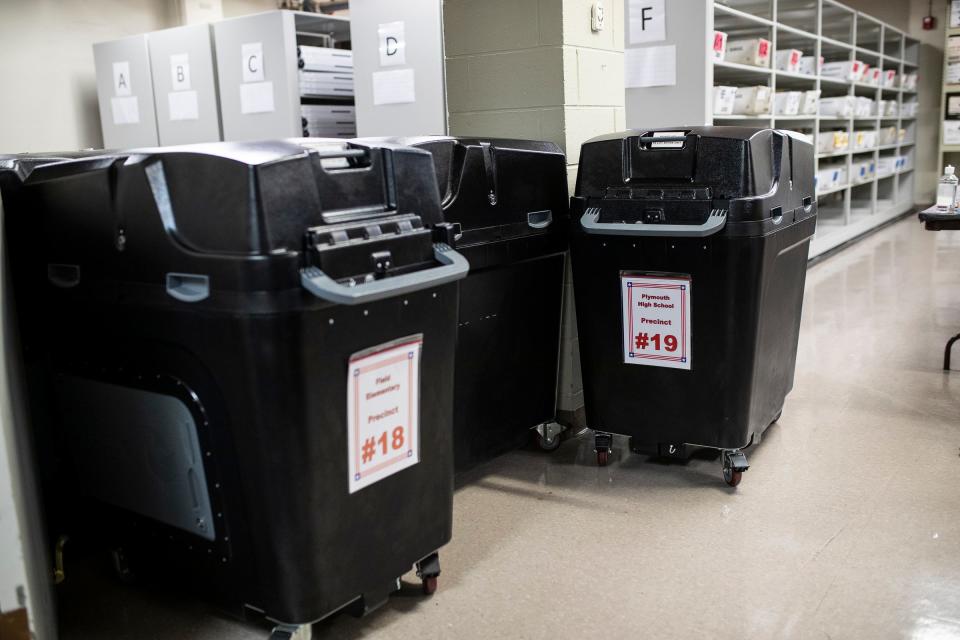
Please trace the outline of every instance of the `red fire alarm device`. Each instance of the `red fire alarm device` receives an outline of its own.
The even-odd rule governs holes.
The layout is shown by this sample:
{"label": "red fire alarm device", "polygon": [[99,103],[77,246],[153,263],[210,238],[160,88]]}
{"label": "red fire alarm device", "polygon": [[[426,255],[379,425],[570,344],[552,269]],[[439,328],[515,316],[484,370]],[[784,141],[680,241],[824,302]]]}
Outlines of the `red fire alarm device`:
{"label": "red fire alarm device", "polygon": [[928,14],[922,18],[922,26],[923,30],[934,30],[936,23],[936,18],[932,14],[932,0],[929,1],[928,8]]}

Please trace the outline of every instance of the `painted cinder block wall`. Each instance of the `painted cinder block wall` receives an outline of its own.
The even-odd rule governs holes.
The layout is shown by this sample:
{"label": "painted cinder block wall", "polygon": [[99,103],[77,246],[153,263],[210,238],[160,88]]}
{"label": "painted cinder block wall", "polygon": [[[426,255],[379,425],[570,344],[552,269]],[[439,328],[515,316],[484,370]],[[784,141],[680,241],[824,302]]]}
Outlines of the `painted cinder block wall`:
{"label": "painted cinder block wall", "polygon": [[[444,29],[449,132],[453,135],[475,135],[548,140],[557,143],[567,154],[569,187],[572,195],[581,144],[594,136],[625,129],[623,50],[623,0],[601,0],[606,13],[604,29],[595,33],[591,28],[591,0],[444,0]],[[562,418],[576,425],[582,424],[583,397],[575,319],[573,311],[573,289],[568,266],[565,287],[558,407]]]}

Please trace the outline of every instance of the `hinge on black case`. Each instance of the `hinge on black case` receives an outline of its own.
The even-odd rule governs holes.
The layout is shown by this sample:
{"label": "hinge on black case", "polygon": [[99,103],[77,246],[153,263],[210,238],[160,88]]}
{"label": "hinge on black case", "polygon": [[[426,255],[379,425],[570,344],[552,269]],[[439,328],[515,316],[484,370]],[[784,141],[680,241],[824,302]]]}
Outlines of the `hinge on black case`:
{"label": "hinge on black case", "polygon": [[490,143],[480,142],[486,179],[487,195],[488,205],[495,206],[498,202],[495,158]]}

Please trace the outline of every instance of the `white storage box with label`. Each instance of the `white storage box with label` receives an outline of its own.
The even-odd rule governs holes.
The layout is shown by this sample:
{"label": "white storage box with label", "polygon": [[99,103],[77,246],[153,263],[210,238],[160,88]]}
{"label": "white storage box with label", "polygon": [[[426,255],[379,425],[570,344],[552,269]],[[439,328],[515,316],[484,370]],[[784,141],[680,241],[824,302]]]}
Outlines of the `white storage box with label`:
{"label": "white storage box with label", "polygon": [[886,100],[885,103],[883,113],[884,116],[898,116],[899,106],[897,100]]}
{"label": "white storage box with label", "polygon": [[917,80],[918,76],[917,73],[907,73],[902,76],[901,81],[901,88],[908,90],[915,90],[917,85]]}
{"label": "white storage box with label", "polygon": [[855,151],[860,151],[871,150],[876,146],[877,136],[876,131],[870,130],[860,130],[853,133],[853,147]]}
{"label": "white storage box with label", "polygon": [[918,104],[916,101],[912,101],[908,102],[903,102],[900,107],[900,116],[904,118],[916,117]]}
{"label": "white storage box with label", "polygon": [[876,166],[876,173],[878,177],[882,177],[893,174],[895,172],[898,165],[898,158],[895,156],[882,156],[878,158]]}
{"label": "white storage box with label", "polygon": [[803,52],[796,49],[783,49],[777,51],[775,62],[777,70],[795,73],[799,73],[801,60],[803,56]]}
{"label": "white storage box with label", "polygon": [[880,129],[878,133],[878,144],[882,146],[896,144],[898,140],[898,129],[894,126],[889,126]]}
{"label": "white storage box with label", "polygon": [[751,87],[741,87],[737,88],[734,101],[733,113],[744,115],[762,115],[770,113],[771,101],[771,89],[767,86],[759,85]]}
{"label": "white storage box with label", "polygon": [[822,98],[819,102],[819,111],[821,116],[847,118],[853,116],[854,108],[854,96],[840,96],[838,97]]}
{"label": "white storage box with label", "polygon": [[823,192],[847,185],[847,173],[846,166],[840,165],[835,166],[821,166],[818,170],[816,176],[816,192]]}
{"label": "white storage box with label", "polygon": [[899,171],[904,172],[913,169],[914,165],[913,160],[913,156],[910,154],[899,155],[900,160],[900,164]]}
{"label": "white storage box with label", "polygon": [[881,87],[893,88],[897,86],[897,74],[896,70],[888,69],[889,70],[884,70],[881,76]]}
{"label": "white storage box with label", "polygon": [[855,98],[854,107],[854,116],[860,118],[866,118],[872,116],[875,108],[875,101],[870,98],[859,96]]}
{"label": "white storage box with label", "polygon": [[730,115],[733,113],[734,103],[737,88],[733,86],[725,86],[722,85],[713,87],[714,97],[714,114],[719,115]]}
{"label": "white storage box with label", "polygon": [[808,90],[803,92],[800,106],[799,113],[803,115],[816,115],[818,110],[818,103],[820,94],[820,90]]}
{"label": "white storage box with label", "polygon": [[298,49],[299,68],[304,71],[327,72],[343,72],[352,73],[354,68],[352,50],[330,48],[301,45]]}
{"label": "white storage box with label", "polygon": [[798,115],[803,94],[803,92],[797,91],[788,91],[784,92],[776,92],[774,106],[776,115]]}
{"label": "white storage box with label", "polygon": [[747,39],[728,40],[726,47],[725,61],[755,66],[770,67],[770,60],[771,42],[763,38],[751,38]]}
{"label": "white storage box with label", "polygon": [[799,69],[799,73],[810,75],[816,75],[819,71],[823,64],[824,59],[821,55],[819,58],[815,56],[802,56],[800,62]]}
{"label": "white storage box with label", "polygon": [[871,160],[864,160],[851,163],[852,180],[850,181],[855,184],[860,184],[868,182],[874,178],[875,174],[875,163]]}
{"label": "white storage box with label", "polygon": [[861,76],[863,64],[860,60],[847,61],[843,61],[827,62],[822,65],[821,71],[821,75],[825,77],[850,81],[855,81]]}
{"label": "white storage box with label", "polygon": [[712,59],[716,61],[723,61],[725,58],[725,54],[727,39],[727,33],[719,31],[713,31],[713,41],[711,51]]}
{"label": "white storage box with label", "polygon": [[821,131],[818,140],[818,152],[825,154],[837,153],[846,151],[849,146],[849,134],[847,131],[840,130],[836,131]]}
{"label": "white storage box with label", "polygon": [[301,71],[300,76],[300,95],[305,96],[319,96],[354,97],[354,79],[352,73],[334,73]]}

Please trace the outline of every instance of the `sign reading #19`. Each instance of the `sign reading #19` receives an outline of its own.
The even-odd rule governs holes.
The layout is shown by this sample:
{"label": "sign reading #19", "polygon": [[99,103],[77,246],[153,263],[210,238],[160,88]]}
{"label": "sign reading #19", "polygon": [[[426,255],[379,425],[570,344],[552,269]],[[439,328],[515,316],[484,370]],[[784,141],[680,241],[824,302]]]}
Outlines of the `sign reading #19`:
{"label": "sign reading #19", "polygon": [[691,370],[691,280],[689,276],[663,276],[621,272],[623,355],[624,363]]}

